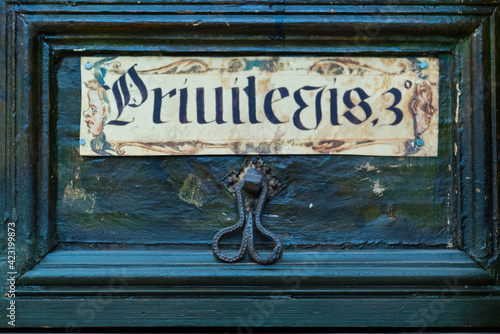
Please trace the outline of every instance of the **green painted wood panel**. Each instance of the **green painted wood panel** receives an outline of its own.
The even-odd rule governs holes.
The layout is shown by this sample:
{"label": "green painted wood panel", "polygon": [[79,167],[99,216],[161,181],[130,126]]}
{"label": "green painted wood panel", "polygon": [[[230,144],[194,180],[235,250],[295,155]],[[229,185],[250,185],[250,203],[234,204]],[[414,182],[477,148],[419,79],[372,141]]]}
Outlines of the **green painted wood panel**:
{"label": "green painted wood panel", "polygon": [[[336,326],[411,327],[408,332],[439,327],[499,327],[499,320],[498,153],[497,87],[498,77],[498,1],[404,0],[400,2],[364,0],[341,2],[292,0],[282,3],[225,1],[221,2],[146,0],[101,1],[77,0],[69,4],[59,0],[10,0],[0,6],[6,41],[6,73],[0,68],[0,81],[6,83],[5,104],[0,104],[5,161],[0,161],[0,179],[6,181],[0,201],[5,221],[18,223],[19,288],[16,300],[19,327],[57,326],[61,331],[100,326],[231,326],[235,330],[260,330],[253,326],[324,326],[326,331]],[[243,159],[238,157],[130,158],[118,159],[80,158],[77,153],[80,104],[78,61],[79,55],[128,54],[234,54],[236,50],[242,54],[351,54],[399,56],[418,55],[440,56],[443,71],[440,89],[440,155],[439,159],[346,157],[266,157],[289,188],[266,207],[264,223],[281,235],[287,248],[277,266],[258,266],[246,260],[234,265],[219,263],[211,254],[209,243],[215,231],[235,220],[235,203],[217,182]],[[360,40],[355,32],[378,28],[381,34]],[[115,278],[130,278],[111,292],[108,288]],[[326,254],[320,265],[310,261],[320,249]],[[272,40],[280,26],[287,38]],[[337,247],[367,248],[371,250],[341,250]],[[0,304],[5,311],[9,301],[2,296]],[[443,250],[450,241],[457,249]],[[0,251],[5,254],[5,243],[0,242]],[[188,25],[203,17],[198,25]],[[390,247],[411,249],[386,250]]]}
{"label": "green painted wood panel", "polygon": [[[368,326],[383,327],[389,325],[400,327],[414,327],[420,331],[437,326],[456,327],[454,328],[476,326],[493,328],[498,325],[498,315],[492,312],[500,303],[499,296],[461,298],[450,291],[440,297],[436,296],[423,298],[419,296],[388,298],[359,297],[329,298],[292,298],[287,295],[263,298],[247,298],[221,297],[215,305],[213,298],[187,298],[101,297],[105,307],[95,308],[96,298],[83,301],[79,298],[66,299],[54,297],[41,300],[24,300],[20,305],[20,316],[26,319],[19,323],[26,327],[50,325],[56,323],[73,331],[82,325],[110,327],[143,326],[147,327],[164,326],[234,326],[229,332],[251,333],[262,327],[293,327],[295,331],[300,327],[364,327]],[[27,315],[34,312],[40,314],[40,319],[33,320]],[[241,305],[246,305],[246,309],[242,309]],[[57,313],[57,319],[51,318]]]}
{"label": "green painted wood panel", "polygon": [[[79,57],[65,57],[57,67],[58,100],[57,137],[57,217],[59,242],[106,242],[144,244],[189,244],[208,245],[219,228],[235,224],[237,214],[233,198],[218,182],[243,161],[243,157],[233,156],[187,157],[79,157],[78,149],[80,108]],[[449,72],[449,58],[441,56],[441,77],[439,158],[335,156],[265,156],[264,160],[273,166],[275,172],[288,186],[287,190],[268,204],[264,212],[264,223],[281,236],[286,247],[327,245],[349,247],[364,247],[445,246],[453,243],[451,141],[450,99],[446,92]]]}

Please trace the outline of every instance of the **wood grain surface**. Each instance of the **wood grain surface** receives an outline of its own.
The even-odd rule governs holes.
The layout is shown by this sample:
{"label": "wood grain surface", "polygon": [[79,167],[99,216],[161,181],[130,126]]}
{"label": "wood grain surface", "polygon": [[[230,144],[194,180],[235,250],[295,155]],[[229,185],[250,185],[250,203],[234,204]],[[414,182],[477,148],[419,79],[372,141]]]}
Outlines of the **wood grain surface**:
{"label": "wood grain surface", "polygon": [[[80,112],[79,59],[75,57],[63,58],[57,73],[58,87],[57,153],[58,159],[58,189],[56,218],[58,223],[59,242],[107,242],[141,244],[209,244],[218,229],[236,223],[237,213],[234,198],[222,187],[220,180],[243,161],[244,157],[233,156],[185,157],[92,157],[79,156],[78,149]],[[352,247],[449,246],[453,244],[451,147],[450,124],[450,101],[444,93],[440,103],[440,150],[438,158],[410,157],[313,156],[268,156],[264,158],[288,187],[286,191],[266,205],[263,222],[280,236],[287,247],[343,246]],[[447,58],[442,57],[442,81],[447,82]]]}

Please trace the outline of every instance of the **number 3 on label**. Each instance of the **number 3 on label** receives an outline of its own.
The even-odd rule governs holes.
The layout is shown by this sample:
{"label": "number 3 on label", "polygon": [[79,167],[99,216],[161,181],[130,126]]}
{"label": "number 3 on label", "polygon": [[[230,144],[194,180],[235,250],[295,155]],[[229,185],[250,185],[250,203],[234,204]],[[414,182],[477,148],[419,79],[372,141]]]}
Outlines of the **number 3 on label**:
{"label": "number 3 on label", "polygon": [[394,112],[394,113],[396,117],[393,123],[389,124],[390,125],[396,125],[400,123],[402,121],[403,117],[403,113],[400,109],[395,107],[400,103],[402,96],[401,92],[397,89],[393,88],[391,89],[382,95],[389,93],[393,95],[394,97],[394,101],[392,105],[386,109],[391,111]]}

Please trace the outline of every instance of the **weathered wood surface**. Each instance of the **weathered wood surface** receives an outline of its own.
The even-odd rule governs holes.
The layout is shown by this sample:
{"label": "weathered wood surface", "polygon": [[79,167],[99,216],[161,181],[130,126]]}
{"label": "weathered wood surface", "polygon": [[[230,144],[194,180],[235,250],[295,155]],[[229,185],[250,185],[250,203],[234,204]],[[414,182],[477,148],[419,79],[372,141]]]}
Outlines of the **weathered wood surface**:
{"label": "weathered wood surface", "polygon": [[[284,253],[280,261],[270,266],[258,266],[248,258],[241,262],[228,264],[217,260],[210,250],[190,250],[185,247],[180,246],[167,249],[157,249],[141,250],[136,248],[107,250],[88,249],[70,250],[58,249],[47,255],[37,266],[22,277],[18,282],[21,296],[50,294],[56,290],[74,286],[98,288],[109,284],[111,279],[121,279],[127,282],[126,292],[140,286],[160,286],[177,287],[188,286],[203,290],[210,286],[214,288],[213,295],[226,288],[237,289],[248,285],[268,288],[295,289],[302,285],[313,290],[320,286],[324,292],[334,290],[336,286],[345,284],[362,286],[373,285],[442,285],[449,281],[458,286],[492,284],[495,280],[464,253],[458,250],[293,250]],[[31,290],[28,286],[40,286],[42,291]]]}
{"label": "weathered wood surface", "polygon": [[[58,158],[58,193],[56,219],[58,223],[59,242],[109,242],[143,244],[209,244],[218,229],[236,223],[237,215],[234,199],[220,184],[220,180],[243,162],[243,157],[231,156],[196,157],[123,157],[113,158],[80,156],[78,150],[80,110],[79,58],[69,57],[62,60],[57,74],[58,88],[57,154]],[[275,174],[289,186],[285,192],[267,204],[263,221],[280,235],[286,246],[351,245],[355,247],[402,246],[445,246],[453,241],[450,103],[445,93],[440,108],[440,150],[438,158],[396,157],[324,156],[267,156],[264,160],[274,167]],[[447,76],[447,60],[443,57],[442,78],[445,83]]]}
{"label": "weathered wood surface", "polygon": [[[106,160],[99,158],[79,159],[77,149],[79,108],[78,65],[79,56],[118,54],[143,55],[184,54],[270,54],[329,54],[405,56],[439,56],[443,70],[440,97],[440,153],[436,160],[341,157],[266,159],[290,188],[266,206],[264,223],[282,236],[289,253],[295,244],[305,254],[321,247],[382,248],[446,248],[449,242],[479,263],[486,273],[496,279],[500,265],[498,254],[498,124],[497,109],[499,72],[498,39],[499,34],[498,1],[403,0],[396,5],[391,1],[335,3],[296,1],[284,5],[259,2],[238,3],[174,2],[144,0],[144,5],[134,5],[129,1],[73,1],[70,5],[59,1],[10,1],[2,10],[2,36],[6,36],[6,71],[0,70],[1,81],[5,83],[5,103],[0,104],[1,147],[5,149],[5,160],[1,161],[0,185],[5,184],[0,202],[5,221],[19,224],[18,275],[36,273],[45,268],[34,266],[59,242],[57,251],[84,248],[104,249],[173,248],[172,243],[187,249],[207,250],[214,232],[235,220],[234,201],[216,181],[242,161],[235,157]],[[310,293],[308,300],[283,293],[286,306],[262,324],[268,326],[410,326],[419,329],[429,326],[498,326],[498,286],[457,287],[453,290],[425,283],[432,277],[426,265],[415,276],[423,285],[367,285],[364,290],[347,282],[338,288],[342,293],[324,294],[320,288],[302,283]],[[239,289],[241,298],[231,291],[205,299],[185,297],[191,286],[164,287],[159,297],[151,298],[154,289],[137,288],[100,310],[90,322],[76,313],[76,309],[93,302],[102,290],[97,287],[63,286],[50,295],[48,287],[27,286],[38,295],[17,296],[22,326],[159,326],[188,325],[238,326],[239,317],[252,315],[244,301],[268,301],[272,290],[258,297],[250,278]],[[445,305],[429,322],[408,321],[410,316]],[[70,266],[56,273],[64,278],[72,275]],[[197,185],[203,190],[198,198],[188,196]],[[387,274],[395,281],[399,269],[392,267]],[[109,273],[120,268],[109,258]],[[258,270],[273,270],[255,266],[255,276],[263,279]],[[0,249],[4,257],[6,248],[2,238]],[[319,166],[324,175],[312,173]],[[0,298],[3,310],[8,300]]]}
{"label": "weathered wood surface", "polygon": [[[82,301],[80,297],[70,298],[53,297],[35,300],[23,300],[20,304],[20,316],[24,319],[21,323],[25,327],[50,326],[55,322],[60,323],[68,330],[73,331],[82,326],[124,327],[189,326],[235,326],[229,332],[257,332],[263,327],[290,327],[289,332],[301,331],[300,327],[384,327],[388,324],[399,327],[405,332],[412,332],[406,327],[412,327],[420,330],[431,329],[439,325],[454,328],[477,326],[485,328],[493,328],[498,325],[498,315],[491,311],[498,307],[500,300],[498,295],[490,297],[478,296],[463,298],[456,297],[453,290],[446,290],[441,298],[436,296],[424,298],[418,295],[413,297],[376,298],[372,296],[325,298],[320,297],[294,298],[285,293],[263,298],[233,297],[221,296],[215,304],[213,298],[199,297],[175,297],[166,299],[159,297],[131,297],[127,298],[107,295],[100,297],[101,303],[96,305],[96,298]],[[41,319],[34,319],[28,316],[36,312]],[[427,312],[428,316],[422,316],[420,312]],[[224,328],[220,332],[227,332],[229,328]],[[359,311],[363,304],[363,312]],[[373,328],[374,332],[381,329]],[[367,332],[365,328],[360,332]],[[52,317],[57,314],[56,320]]]}

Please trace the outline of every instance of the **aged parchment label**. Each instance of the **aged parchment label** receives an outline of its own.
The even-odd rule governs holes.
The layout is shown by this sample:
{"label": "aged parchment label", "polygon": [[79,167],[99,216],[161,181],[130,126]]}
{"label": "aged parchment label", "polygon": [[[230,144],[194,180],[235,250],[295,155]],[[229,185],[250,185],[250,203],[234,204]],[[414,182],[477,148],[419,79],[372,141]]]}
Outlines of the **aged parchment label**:
{"label": "aged parchment label", "polygon": [[439,63],[437,58],[271,57],[207,57],[187,58],[165,57],[81,57],[82,98],[80,132],[80,155],[178,155],[275,154],[345,154],[391,156],[438,156],[438,97]]}

